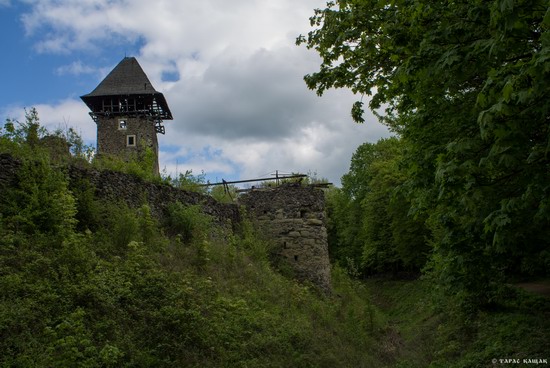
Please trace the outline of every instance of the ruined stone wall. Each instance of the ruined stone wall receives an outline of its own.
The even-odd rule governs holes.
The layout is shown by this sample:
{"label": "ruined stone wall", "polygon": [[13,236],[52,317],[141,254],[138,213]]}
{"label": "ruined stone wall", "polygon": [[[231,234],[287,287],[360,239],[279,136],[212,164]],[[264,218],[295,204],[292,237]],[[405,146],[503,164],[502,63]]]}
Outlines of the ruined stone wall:
{"label": "ruined stone wall", "polygon": [[139,208],[146,200],[151,208],[151,213],[158,218],[166,217],[169,205],[178,202],[188,205],[200,205],[205,213],[212,216],[220,224],[233,229],[240,221],[240,215],[237,205],[219,203],[211,197],[194,192],[186,191],[166,185],[151,183],[129,174],[104,170],[100,171],[79,168],[72,165],[69,169],[70,182],[74,183],[83,178],[88,180],[95,188],[97,198],[115,201],[123,201],[133,208]]}
{"label": "ruined stone wall", "polygon": [[[122,201],[132,208],[138,208],[146,202],[150,205],[152,215],[159,219],[164,218],[167,214],[168,206],[178,201],[187,205],[201,205],[204,212],[212,216],[219,224],[232,229],[241,222],[238,206],[231,204],[223,204],[215,201],[212,197],[182,190],[166,185],[151,183],[129,174],[104,170],[100,171],[91,169],[69,166],[67,170],[69,179],[69,188],[76,186],[82,180],[87,180],[95,189],[95,196],[100,199],[117,202]],[[0,154],[0,192],[2,187],[17,185],[17,172],[21,164],[18,160],[7,154]]]}
{"label": "ruined stone wall", "polygon": [[321,189],[310,186],[283,185],[275,188],[254,190],[242,195],[239,200],[258,227],[266,236],[276,244],[276,253],[291,269],[297,279],[311,282],[325,291],[330,291],[331,286],[327,234],[325,222],[325,211],[324,194]]}

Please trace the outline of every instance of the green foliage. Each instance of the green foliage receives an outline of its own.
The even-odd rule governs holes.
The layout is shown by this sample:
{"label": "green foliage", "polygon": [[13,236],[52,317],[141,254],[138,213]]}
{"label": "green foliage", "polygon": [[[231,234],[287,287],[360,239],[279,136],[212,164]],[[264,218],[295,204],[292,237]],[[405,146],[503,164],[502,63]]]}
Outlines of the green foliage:
{"label": "green foliage", "polygon": [[5,227],[16,234],[31,234],[42,233],[55,234],[63,239],[68,234],[72,232],[76,224],[74,217],[76,213],[75,201],[67,187],[67,182],[63,173],[52,169],[47,159],[36,161],[25,161],[18,172],[19,188],[6,188],[1,199],[2,208],[1,212]]}
{"label": "green foliage", "polygon": [[[483,367],[493,365],[492,359],[526,359],[545,356],[544,350],[548,343],[548,335],[543,332],[548,328],[549,322],[545,316],[550,306],[547,299],[512,289],[508,290],[507,301],[504,308],[483,312],[475,317],[466,315],[457,308],[440,309],[433,298],[433,284],[425,280],[405,281],[378,279],[365,281],[365,286],[370,293],[381,317],[380,328],[383,332],[378,341],[380,358],[385,363],[378,366],[399,367]],[[388,353],[387,344],[394,348]]]}
{"label": "green foliage", "polygon": [[75,218],[77,222],[77,228],[79,231],[90,230],[97,230],[100,225],[100,204],[95,199],[95,189],[94,187],[87,178],[80,178],[78,179],[73,179],[71,183],[71,191],[75,199],[77,212],[76,213]]}
{"label": "green foliage", "polygon": [[68,127],[65,129],[57,129],[53,134],[53,135],[62,139],[68,144],[71,154],[75,159],[79,159],[85,162],[90,163],[95,155],[95,149],[91,146],[86,145],[83,140],[79,133],[72,127]]}
{"label": "green foliage", "polygon": [[423,218],[414,217],[410,212],[411,205],[404,195],[402,186],[406,179],[400,165],[402,154],[402,143],[398,138],[382,139],[375,144],[367,143],[360,146],[353,156],[349,172],[342,177],[342,190],[333,189],[326,198],[329,210],[329,245],[332,256],[353,273],[363,273],[409,271],[418,271],[424,266],[429,247],[425,238],[427,233]]}
{"label": "green foliage", "polygon": [[187,206],[179,202],[177,202],[169,206],[169,214],[166,226],[168,233],[181,239],[184,243],[199,242],[205,240],[211,225],[212,220],[209,216],[204,214],[200,205]]}
{"label": "green foliage", "polygon": [[[507,279],[549,275],[547,252],[550,236],[549,188],[550,176],[550,161],[548,156],[550,103],[548,97],[550,82],[550,26],[547,0],[508,1],[406,1],[380,2],[372,0],[338,0],[315,12],[310,24],[316,28],[296,41],[318,51],[322,59],[320,70],[305,77],[307,85],[321,94],[328,88],[348,87],[360,95],[372,95],[368,106],[393,130],[399,133],[404,143],[403,164],[405,177],[403,198],[412,204],[411,212],[426,219],[430,229],[434,253],[431,264],[432,274],[448,296],[457,295],[466,309],[473,310],[501,299],[502,282]],[[356,102],[351,112],[360,123],[362,104]],[[378,111],[383,105],[384,113]]]}
{"label": "green foliage", "polygon": [[146,146],[142,146],[139,152],[132,155],[127,155],[126,159],[113,155],[109,155],[103,154],[95,156],[92,162],[92,167],[101,170],[109,170],[127,173],[151,182],[160,182],[163,180],[153,171],[156,161],[156,156],[152,148]]}
{"label": "green foliage", "polygon": [[68,128],[65,130],[59,129],[52,133],[45,128],[41,126],[37,110],[34,107],[29,110],[25,110],[25,121],[21,122],[11,119],[7,119],[4,128],[0,127],[0,151],[5,152],[24,159],[30,159],[47,156],[51,161],[60,162],[65,162],[70,161],[75,163],[81,161],[90,162],[94,154],[94,149],[84,144],[83,140],[73,128]]}
{"label": "green foliage", "polygon": [[238,195],[237,192],[238,188],[233,185],[220,185],[212,187],[209,193],[214,199],[221,203],[233,203],[236,199]]}
{"label": "green foliage", "polygon": [[8,118],[4,126],[0,128],[0,152],[9,153],[21,159],[30,160],[47,157],[49,161],[57,163],[90,166],[100,170],[104,169],[122,172],[134,175],[150,181],[157,181],[162,180],[152,171],[156,161],[155,153],[148,147],[141,147],[140,153],[125,160],[109,155],[96,156],[95,151],[91,146],[85,145],[81,137],[74,128],[58,129],[50,133],[46,128],[41,126],[36,108],[25,110],[25,121],[21,122]]}
{"label": "green foliage", "polygon": [[40,152],[42,157],[46,151],[40,149],[39,145],[40,141],[47,133],[46,129],[40,126],[38,114],[35,108],[29,110],[25,110],[25,122],[20,122],[17,120],[7,119],[3,128],[0,128],[0,150],[3,152],[7,152],[18,156],[29,157],[39,154]]}
{"label": "green foliage", "polygon": [[185,174],[180,173],[178,177],[173,179],[168,176],[167,181],[171,183],[174,187],[189,191],[197,192],[201,193],[206,194],[207,190],[207,187],[203,186],[206,182],[205,176],[204,172],[198,175],[193,175],[192,170],[186,170]]}
{"label": "green foliage", "polygon": [[[518,313],[490,312],[473,321],[478,335],[467,334],[456,322],[430,323],[432,311],[425,299],[431,294],[409,284],[397,291],[385,285],[376,289],[351,278],[339,266],[332,269],[333,295],[321,295],[312,288],[280,275],[269,264],[270,242],[258,237],[250,223],[244,222],[240,233],[225,234],[196,206],[184,206],[178,203],[171,208],[167,223],[160,227],[147,204],[133,210],[121,204],[100,202],[93,196],[94,190],[85,179],[68,188],[66,174],[45,160],[24,162],[19,174],[21,186],[3,189],[0,206],[0,366],[11,367],[271,367],[365,367],[404,366],[451,366],[482,366],[492,354],[513,354],[517,345],[524,356],[539,356],[548,344],[547,334],[533,332],[530,326],[545,326],[544,314],[532,312],[548,310],[545,300],[510,296],[510,307]],[[377,292],[393,293],[392,307],[396,312],[385,312],[371,302]],[[403,340],[393,326],[402,327]],[[402,347],[418,337],[420,342]],[[425,331],[436,332],[431,340]],[[428,349],[432,355],[421,355]]]}
{"label": "green foliage", "polygon": [[231,243],[238,249],[243,249],[254,261],[267,266],[274,253],[273,243],[269,240],[261,236],[250,221],[246,220],[247,216],[243,215],[244,220],[240,224],[240,228],[238,234],[231,238]]}
{"label": "green foliage", "polygon": [[336,298],[321,297],[313,290],[273,271],[268,261],[269,243],[257,238],[251,225],[244,223],[241,233],[223,236],[212,236],[216,227],[196,206],[174,205],[170,210],[169,221],[161,229],[146,205],[134,210],[116,203],[97,202],[88,181],[82,180],[68,189],[64,173],[40,161],[25,164],[21,171],[22,186],[3,191],[0,220],[0,366],[119,367],[144,366],[166,367],[181,366],[219,367],[276,366],[306,367],[315,366],[360,366],[373,361],[371,355],[377,320],[364,289],[338,270],[334,274]]}

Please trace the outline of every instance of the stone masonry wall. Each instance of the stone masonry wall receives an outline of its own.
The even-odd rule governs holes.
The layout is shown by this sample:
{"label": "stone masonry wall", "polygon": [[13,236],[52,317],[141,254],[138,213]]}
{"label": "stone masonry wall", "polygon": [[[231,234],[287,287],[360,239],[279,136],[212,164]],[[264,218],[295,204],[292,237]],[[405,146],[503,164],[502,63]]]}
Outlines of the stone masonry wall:
{"label": "stone masonry wall", "polygon": [[[160,219],[167,215],[168,206],[173,203],[178,202],[189,205],[201,205],[204,212],[210,215],[219,223],[228,228],[234,229],[240,222],[239,206],[231,204],[223,204],[215,201],[212,197],[182,190],[169,186],[147,182],[135,176],[106,170],[102,171],[70,166],[67,168],[69,179],[69,188],[74,187],[82,179],[89,180],[95,189],[95,194],[97,198],[113,201],[122,201],[132,208],[139,208],[146,200],[150,207],[152,215]],[[0,192],[3,186],[12,186],[17,185],[17,172],[21,164],[18,160],[7,154],[0,154]]]}
{"label": "stone masonry wall", "polygon": [[186,191],[166,185],[147,182],[135,176],[118,172],[90,170],[71,166],[69,170],[70,183],[74,183],[81,178],[87,178],[96,189],[96,197],[113,201],[122,200],[131,207],[139,208],[145,199],[151,208],[152,215],[158,218],[162,218],[167,215],[169,205],[178,202],[188,205],[200,205],[205,213],[212,216],[218,223],[232,229],[240,222],[240,215],[237,205],[219,203],[211,197],[194,192]]}
{"label": "stone masonry wall", "polygon": [[256,222],[256,226],[263,231],[268,238],[275,242],[278,254],[293,271],[297,279],[311,282],[327,292],[331,290],[330,269],[327,235],[325,220],[325,212],[324,193],[320,189],[309,186],[289,185],[284,185],[276,188],[253,190],[239,197],[239,202],[244,205],[252,219]]}
{"label": "stone masonry wall", "polygon": [[[104,154],[113,155],[127,160],[135,156],[142,150],[144,146],[152,149],[155,156],[155,161],[153,170],[157,174],[159,173],[158,160],[158,141],[153,121],[143,117],[117,116],[100,117],[97,123],[97,150],[98,154]],[[127,136],[134,136],[134,146],[128,146],[127,141]],[[122,130],[119,124],[123,120],[126,124]]]}

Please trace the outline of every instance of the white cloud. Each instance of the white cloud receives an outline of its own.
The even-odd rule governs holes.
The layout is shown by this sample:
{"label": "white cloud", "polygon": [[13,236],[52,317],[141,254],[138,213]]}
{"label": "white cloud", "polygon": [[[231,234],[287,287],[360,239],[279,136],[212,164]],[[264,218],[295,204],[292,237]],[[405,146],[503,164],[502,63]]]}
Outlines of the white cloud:
{"label": "white cloud", "polygon": [[[218,175],[253,177],[275,170],[306,172],[312,170],[336,183],[347,170],[351,155],[357,146],[365,141],[374,141],[389,134],[371,114],[367,115],[367,123],[361,126],[351,123],[350,109],[355,97],[348,91],[329,91],[322,99],[306,88],[302,75],[318,70],[319,60],[314,52],[294,46],[295,37],[309,30],[309,20],[314,8],[325,6],[325,0],[280,0],[276,1],[254,0],[201,0],[80,0],[27,0],[32,9],[22,17],[27,33],[38,39],[37,48],[40,52],[67,53],[77,50],[87,50],[96,55],[104,45],[123,45],[130,43],[139,47],[138,60],[156,88],[164,93],[176,120],[165,122],[167,135],[158,137],[161,145],[160,165],[168,170],[190,168],[195,172],[214,172]],[[84,103],[74,100],[67,100],[55,106],[38,106],[57,120],[70,114],[72,121],[87,128],[83,131],[86,138],[95,139],[95,124],[89,119]],[[91,65],[95,60],[91,55],[89,60],[58,67],[58,73],[91,73],[105,65]],[[90,92],[84,90],[67,93],[72,96]],[[176,153],[172,147],[182,147]],[[167,80],[162,79],[167,75],[173,76]]]}
{"label": "white cloud", "polygon": [[[52,105],[46,104],[38,104],[33,106],[37,110],[41,126],[45,127],[50,131],[54,131],[58,129],[66,130],[69,126],[75,128],[87,144],[91,144],[95,145],[96,135],[96,125],[90,117],[86,106],[80,101],[71,99],[67,99]],[[30,107],[18,106],[11,106],[0,111],[1,115],[11,119],[15,119],[22,122],[25,121],[25,110]]]}
{"label": "white cloud", "polygon": [[[276,170],[291,172],[317,172],[320,177],[324,177],[338,185],[341,176],[349,169],[351,156],[358,146],[367,141],[373,142],[383,136],[388,136],[387,129],[376,122],[375,118],[369,113],[366,117],[367,122],[362,125],[352,123],[349,110],[354,97],[347,91],[328,91],[324,97],[314,99],[311,110],[320,109],[313,115],[318,121],[304,121],[300,124],[295,124],[289,133],[282,136],[256,138],[247,136],[225,139],[223,135],[197,133],[188,128],[185,121],[171,122],[167,123],[167,135],[160,138],[161,150],[163,145],[182,145],[186,147],[185,151],[170,157],[165,156],[166,162],[173,162],[174,157],[194,155],[202,156],[204,161],[212,159],[212,155],[204,152],[203,147],[207,145],[218,147],[220,151],[213,160],[220,162],[228,162],[233,164],[229,167],[240,167],[241,178],[254,178]],[[169,123],[179,124],[179,127],[170,127]],[[187,162],[180,162],[180,167],[186,167]],[[232,173],[225,170],[226,178]],[[207,173],[211,171],[203,168]]]}
{"label": "white cloud", "polygon": [[69,74],[72,75],[91,74],[100,73],[97,68],[83,63],[79,60],[67,65],[64,65],[57,68],[56,71],[58,75],[65,75]]}

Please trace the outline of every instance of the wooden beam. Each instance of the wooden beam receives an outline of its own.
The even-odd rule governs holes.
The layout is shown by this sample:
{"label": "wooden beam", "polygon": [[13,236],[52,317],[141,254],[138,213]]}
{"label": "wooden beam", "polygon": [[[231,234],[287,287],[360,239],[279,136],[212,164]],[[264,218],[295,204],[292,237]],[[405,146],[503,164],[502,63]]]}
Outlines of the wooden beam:
{"label": "wooden beam", "polygon": [[[251,179],[235,181],[226,181],[222,179],[222,182],[212,183],[203,184],[199,185],[205,187],[210,186],[221,185],[234,184],[252,182],[275,180],[277,179],[273,178],[259,178],[257,179]],[[306,177],[309,175],[301,174],[296,174],[294,175],[282,176],[278,176],[279,181],[280,180],[285,179],[302,178]]]}

